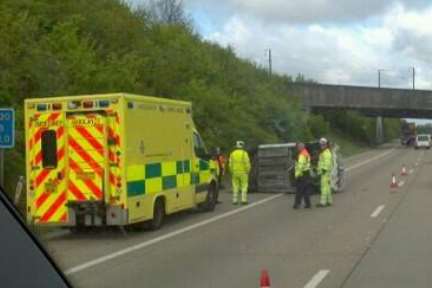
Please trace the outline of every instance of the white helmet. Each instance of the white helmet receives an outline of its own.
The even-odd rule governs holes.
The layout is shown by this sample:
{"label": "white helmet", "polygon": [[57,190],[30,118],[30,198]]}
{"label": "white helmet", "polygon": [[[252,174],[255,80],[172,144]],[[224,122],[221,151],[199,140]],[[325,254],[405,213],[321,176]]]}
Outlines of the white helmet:
{"label": "white helmet", "polygon": [[236,141],[236,147],[239,148],[243,148],[244,146],[244,142],[242,141]]}
{"label": "white helmet", "polygon": [[322,145],[327,145],[328,144],[328,140],[325,138],[320,138],[319,143]]}

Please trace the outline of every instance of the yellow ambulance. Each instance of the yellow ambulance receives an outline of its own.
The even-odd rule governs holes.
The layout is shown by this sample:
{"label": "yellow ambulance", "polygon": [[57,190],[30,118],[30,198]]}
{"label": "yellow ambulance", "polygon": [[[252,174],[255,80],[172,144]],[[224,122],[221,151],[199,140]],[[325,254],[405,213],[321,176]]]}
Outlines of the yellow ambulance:
{"label": "yellow ambulance", "polygon": [[218,191],[215,163],[210,159],[205,146],[192,120],[192,103],[159,98],[119,93],[117,94],[90,95],[29,99],[25,100],[26,162],[27,184],[27,220],[32,224],[76,227],[95,226],[123,226],[131,224],[145,224],[156,230],[162,225],[165,216],[182,210],[199,207],[205,210],[213,210],[217,201]]}

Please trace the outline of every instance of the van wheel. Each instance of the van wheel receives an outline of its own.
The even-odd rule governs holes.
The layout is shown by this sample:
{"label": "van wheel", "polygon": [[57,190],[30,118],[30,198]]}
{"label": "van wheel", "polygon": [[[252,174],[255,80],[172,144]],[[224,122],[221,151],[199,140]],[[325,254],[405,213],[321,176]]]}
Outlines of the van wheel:
{"label": "van wheel", "polygon": [[157,230],[162,227],[165,216],[165,209],[164,202],[161,198],[157,199],[155,203],[153,215],[153,219],[149,221],[149,226],[151,230]]}
{"label": "van wheel", "polygon": [[215,208],[217,201],[218,193],[216,185],[212,184],[209,185],[206,201],[201,205],[201,208],[205,211],[213,211]]}

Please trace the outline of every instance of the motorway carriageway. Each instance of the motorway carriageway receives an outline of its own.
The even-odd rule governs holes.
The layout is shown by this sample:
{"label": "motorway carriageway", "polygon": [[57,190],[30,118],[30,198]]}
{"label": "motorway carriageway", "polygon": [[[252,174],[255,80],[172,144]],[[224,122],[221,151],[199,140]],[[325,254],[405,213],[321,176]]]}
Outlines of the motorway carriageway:
{"label": "motorway carriageway", "polygon": [[[222,202],[213,213],[185,212],[173,217],[169,217],[164,227],[157,232],[129,232],[125,235],[118,230],[98,231],[93,233],[59,235],[44,241],[49,251],[76,287],[182,287],[186,288],[221,287],[259,287],[260,270],[265,269],[269,271],[272,287],[369,287],[432,287],[431,259],[432,219],[431,215],[432,191],[432,151],[417,151],[396,146],[383,148],[369,151],[346,160],[347,175],[345,192],[334,194],[334,207],[292,210],[293,195],[256,193],[250,195],[250,206],[232,206],[229,192],[220,194]],[[390,189],[391,174],[396,173],[399,188]],[[403,177],[399,174],[404,163],[409,174]],[[313,196],[313,204],[318,203],[318,196]]]}

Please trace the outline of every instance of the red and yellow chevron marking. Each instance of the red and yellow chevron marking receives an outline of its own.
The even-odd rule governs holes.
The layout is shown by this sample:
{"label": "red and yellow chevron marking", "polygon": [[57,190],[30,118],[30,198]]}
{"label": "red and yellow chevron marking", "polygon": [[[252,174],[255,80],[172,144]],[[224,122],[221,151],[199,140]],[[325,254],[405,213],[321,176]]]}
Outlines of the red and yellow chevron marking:
{"label": "red and yellow chevron marking", "polygon": [[110,164],[109,167],[109,188],[110,198],[114,199],[119,196],[116,189],[120,187],[121,167],[120,158],[118,154],[120,150],[120,121],[119,114],[115,112],[111,112],[113,113],[109,113],[108,122],[108,137],[113,140],[113,145],[109,145],[108,154],[108,159]]}
{"label": "red and yellow chevron marking", "polygon": [[74,159],[69,159],[70,163],[70,177],[69,181],[72,194],[76,194],[75,191],[80,191],[84,197],[79,200],[98,200],[102,199],[103,194],[101,189],[101,185],[97,186],[101,181],[95,184],[95,180],[96,176],[93,174],[93,180],[91,174],[94,173],[92,170],[85,170],[80,167]]}
{"label": "red and yellow chevron marking", "polygon": [[[34,218],[36,223],[40,223],[63,222],[67,220],[67,210],[65,206],[66,200],[66,182],[64,178],[65,172],[65,143],[64,128],[61,113],[51,113],[41,114],[34,118],[29,124],[33,133],[29,140],[29,146],[31,158],[31,165],[36,168],[31,177],[34,184],[34,195],[33,200]],[[57,167],[54,169],[41,168],[42,164],[41,138],[42,132],[46,130],[55,130],[57,141]]]}
{"label": "red and yellow chevron marking", "polygon": [[104,128],[104,116],[97,114],[81,114],[68,117],[68,143],[69,151],[68,155],[69,165],[69,185],[68,189],[71,199],[80,201],[85,200],[103,200],[104,196],[102,190],[104,178],[105,160],[105,148],[106,138]]}
{"label": "red and yellow chevron marking", "polygon": [[42,125],[38,127],[36,132],[34,133],[33,140],[33,145],[37,145],[41,138],[42,132],[50,127],[50,123],[52,123],[58,119],[60,115],[60,113],[59,112],[55,112],[50,114],[40,115],[41,116],[37,117],[37,121],[39,121],[43,123],[46,123],[46,125]]}

